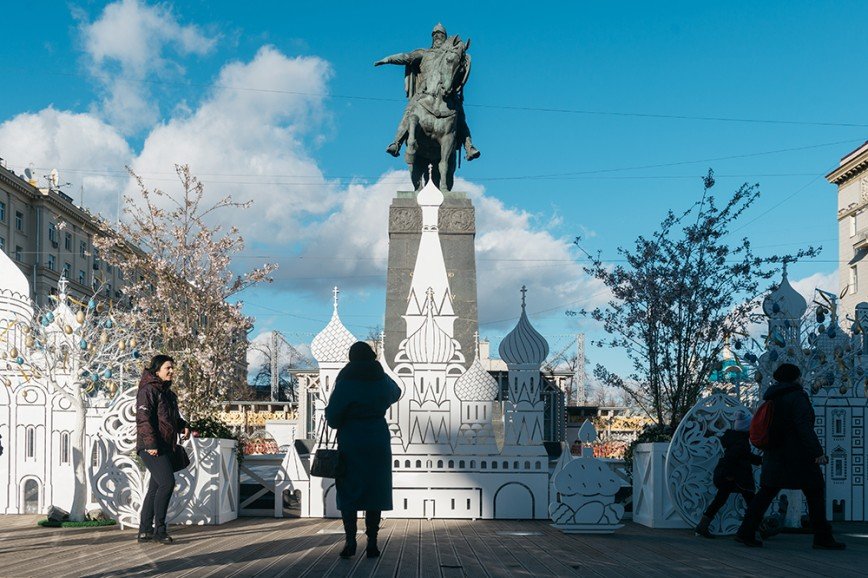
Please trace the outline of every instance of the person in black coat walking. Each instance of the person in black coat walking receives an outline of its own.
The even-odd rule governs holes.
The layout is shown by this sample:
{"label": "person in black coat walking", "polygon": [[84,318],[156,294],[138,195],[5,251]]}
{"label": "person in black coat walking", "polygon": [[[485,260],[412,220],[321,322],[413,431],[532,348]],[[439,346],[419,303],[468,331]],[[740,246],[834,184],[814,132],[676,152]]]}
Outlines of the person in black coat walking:
{"label": "person in black coat walking", "polygon": [[180,414],[176,395],[171,389],[174,366],[173,358],[165,355],[156,355],[147,368],[143,371],[137,395],[136,408],[137,441],[136,451],[150,473],[150,480],[146,495],[143,499],[137,538],[138,542],[156,541],[163,544],[170,544],[174,540],[167,534],[166,519],[168,507],[175,485],[174,469],[171,457],[178,443],[179,434],[189,438],[189,426]]}
{"label": "person in black coat walking", "polygon": [[736,535],[736,540],[748,546],[762,546],[762,542],[756,539],[756,531],[768,507],[781,489],[801,489],[806,498],[810,521],[814,534],[813,547],[817,549],[843,549],[845,545],[835,540],[832,534],[832,528],[825,516],[825,483],[820,466],[828,462],[814,427],[815,416],[810,399],[800,383],[801,373],[798,367],[785,362],[775,370],[773,377],[776,382],[764,393],[764,399],[773,401],[773,411],[770,432],[770,445],[764,450],[759,492],[749,506],[744,519]]}
{"label": "person in black coat walking", "polygon": [[713,482],[718,491],[711,503],[703,514],[701,519],[695,530],[697,535],[707,538],[713,537],[709,530],[709,526],[717,513],[725,504],[731,493],[738,491],[749,506],[755,495],[755,487],[752,466],[761,464],[762,458],[758,455],[752,453],[749,439],[750,415],[742,412],[737,417],[734,423],[734,427],[725,431],[721,438],[721,443],[724,449],[724,453],[714,470]]}
{"label": "person in black coat walking", "polygon": [[387,409],[400,398],[401,391],[397,384],[386,375],[374,352],[367,343],[357,342],[349,349],[349,363],[339,372],[325,412],[327,425],[337,430],[339,472],[336,478],[336,493],[337,507],[341,511],[346,539],[340,557],[347,558],[355,555],[358,511],[364,510],[367,536],[366,555],[370,558],[379,556],[377,539],[382,510],[392,510],[391,437],[385,417]]}

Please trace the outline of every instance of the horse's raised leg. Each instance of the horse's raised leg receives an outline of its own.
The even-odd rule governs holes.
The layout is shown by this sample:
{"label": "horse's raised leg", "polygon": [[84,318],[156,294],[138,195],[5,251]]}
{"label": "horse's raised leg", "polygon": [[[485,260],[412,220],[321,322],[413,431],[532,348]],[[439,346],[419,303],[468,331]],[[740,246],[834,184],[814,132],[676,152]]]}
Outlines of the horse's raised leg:
{"label": "horse's raised leg", "polygon": [[414,190],[418,191],[422,189],[426,182],[426,174],[427,170],[423,162],[419,161],[410,165],[411,179]]}

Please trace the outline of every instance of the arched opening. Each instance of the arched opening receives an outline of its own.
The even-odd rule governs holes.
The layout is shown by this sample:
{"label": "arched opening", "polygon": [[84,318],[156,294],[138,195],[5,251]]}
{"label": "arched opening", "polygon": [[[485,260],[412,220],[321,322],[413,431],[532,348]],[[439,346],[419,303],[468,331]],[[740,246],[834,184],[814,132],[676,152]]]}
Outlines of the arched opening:
{"label": "arched opening", "polygon": [[35,479],[29,478],[24,481],[22,496],[22,500],[25,514],[38,514],[40,509],[40,483]]}
{"label": "arched opening", "polygon": [[25,430],[25,459],[35,459],[36,431],[34,426],[27,426]]}
{"label": "arched opening", "polygon": [[399,468],[400,466],[400,460],[394,460],[394,468]]}
{"label": "arched opening", "polygon": [[494,497],[494,517],[497,519],[534,519],[535,501],[532,493],[526,485],[516,482],[509,482],[498,489]]}

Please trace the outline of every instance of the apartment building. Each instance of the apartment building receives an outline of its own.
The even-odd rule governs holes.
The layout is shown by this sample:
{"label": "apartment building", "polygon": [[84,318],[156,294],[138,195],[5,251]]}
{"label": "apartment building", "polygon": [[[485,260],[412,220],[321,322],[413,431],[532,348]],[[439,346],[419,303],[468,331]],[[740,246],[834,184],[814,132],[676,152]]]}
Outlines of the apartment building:
{"label": "apartment building", "polygon": [[83,208],[79,207],[50,180],[46,187],[39,187],[36,178],[27,179],[0,165],[0,247],[21,269],[29,279],[32,293],[31,298],[42,304],[55,292],[59,278],[64,274],[70,282],[70,294],[80,298],[92,296],[95,287],[103,286],[105,298],[121,299],[122,273],[101,260],[92,243],[97,231],[93,215]]}

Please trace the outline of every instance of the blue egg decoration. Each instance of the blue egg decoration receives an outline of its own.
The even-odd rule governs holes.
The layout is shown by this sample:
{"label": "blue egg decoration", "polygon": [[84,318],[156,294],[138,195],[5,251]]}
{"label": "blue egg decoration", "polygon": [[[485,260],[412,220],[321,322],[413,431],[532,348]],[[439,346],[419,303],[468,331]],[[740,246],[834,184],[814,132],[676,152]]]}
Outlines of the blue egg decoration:
{"label": "blue egg decoration", "polygon": [[48,312],[45,316],[47,319],[49,323],[53,321],[54,321],[54,316],[52,312]]}
{"label": "blue egg decoration", "polygon": [[133,358],[137,359],[140,358],[141,355],[139,351],[138,350],[134,350],[132,353]]}
{"label": "blue egg decoration", "polygon": [[104,323],[104,327],[108,329],[108,328],[112,328],[113,324],[111,320],[109,319],[107,319]]}
{"label": "blue egg decoration", "polygon": [[86,340],[82,339],[79,344],[81,349],[84,350],[86,350],[88,346],[88,344]]}
{"label": "blue egg decoration", "polygon": [[23,365],[24,361],[23,357],[20,357],[20,356],[16,359],[16,363],[19,365]]}
{"label": "blue egg decoration", "polygon": [[44,327],[47,327],[50,323],[50,322],[47,317],[48,316],[42,316],[40,320],[40,324]]}
{"label": "blue egg decoration", "polygon": [[106,369],[103,374],[103,378],[108,379],[110,379],[112,376],[113,375],[111,370],[107,369]]}
{"label": "blue egg decoration", "polygon": [[87,305],[88,309],[94,309],[96,306],[96,304],[94,300],[92,299],[90,299]]}
{"label": "blue egg decoration", "polygon": [[100,378],[98,374],[96,373],[94,373],[90,375],[91,379],[91,381],[96,382],[98,382]]}

